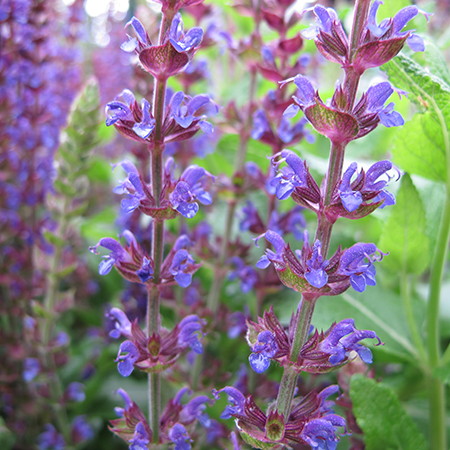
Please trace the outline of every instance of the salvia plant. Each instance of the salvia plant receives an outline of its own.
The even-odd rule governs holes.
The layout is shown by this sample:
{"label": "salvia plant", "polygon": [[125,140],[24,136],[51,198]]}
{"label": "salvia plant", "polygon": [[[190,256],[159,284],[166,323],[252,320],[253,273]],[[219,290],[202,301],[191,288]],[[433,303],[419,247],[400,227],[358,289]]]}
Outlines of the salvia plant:
{"label": "salvia plant", "polygon": [[396,0],[358,0],[351,4],[298,3],[291,0],[239,0],[231,4],[198,0],[159,0],[151,7],[145,2],[133,2],[123,12],[115,1],[105,13],[92,13],[92,2],[6,0],[0,4],[1,153],[0,164],[1,328],[0,447],[7,449],[230,449],[361,450],[366,449],[446,450],[450,362],[446,265],[450,226],[450,72],[445,60],[450,43],[448,32],[438,35],[450,16],[447,1],[414,5]]}

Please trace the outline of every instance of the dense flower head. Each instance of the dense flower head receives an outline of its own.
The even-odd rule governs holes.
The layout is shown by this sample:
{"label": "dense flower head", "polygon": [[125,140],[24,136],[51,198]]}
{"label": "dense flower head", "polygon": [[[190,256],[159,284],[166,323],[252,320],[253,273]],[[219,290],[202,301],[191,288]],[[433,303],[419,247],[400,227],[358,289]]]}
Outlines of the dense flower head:
{"label": "dense flower head", "polygon": [[220,417],[226,419],[232,417],[236,418],[237,426],[243,439],[251,444],[258,443],[266,448],[272,443],[288,445],[303,444],[319,449],[334,449],[339,439],[337,435],[337,428],[346,426],[345,420],[341,417],[334,414],[331,408],[334,403],[325,399],[338,391],[338,386],[331,386],[320,392],[315,390],[296,402],[287,420],[273,410],[265,414],[255,403],[251,395],[246,397],[240,391],[232,387],[228,386],[222,389],[213,391],[214,398],[219,399],[222,392],[228,395],[228,404]]}
{"label": "dense flower head", "polygon": [[131,336],[126,328],[124,335],[127,339],[120,345],[116,361],[118,364],[118,371],[122,376],[127,377],[137,368],[142,371],[153,373],[162,371],[173,365],[183,351],[189,347],[196,353],[202,353],[203,350],[201,342],[204,335],[202,329],[207,322],[195,315],[189,315],[184,318],[172,331],[162,330],[159,335],[154,334],[147,338],[135,319],[131,326]]}
{"label": "dense flower head", "polygon": [[352,67],[358,74],[362,74],[368,68],[381,66],[397,55],[406,42],[413,51],[424,51],[424,41],[412,31],[402,31],[409,21],[420,13],[428,19],[430,15],[413,5],[403,8],[392,19],[384,19],[380,24],[376,24],[376,17],[379,6],[384,2],[380,0],[374,0],[370,9],[368,17],[360,36],[357,48],[353,59],[349,61],[349,40],[334,9],[316,5],[312,9],[317,21],[301,33],[305,39],[313,39],[322,55],[329,60],[341,64],[345,69]]}
{"label": "dense flower head", "polygon": [[292,97],[294,101],[286,110],[284,114],[288,117],[294,117],[301,108],[309,121],[317,131],[330,139],[333,143],[347,143],[353,140],[364,136],[377,127],[380,122],[387,127],[394,127],[403,125],[404,121],[400,113],[394,111],[394,103],[389,103],[386,107],[384,104],[394,91],[389,82],[383,82],[370,86],[367,92],[362,95],[358,103],[353,108],[351,112],[347,110],[347,101],[341,85],[337,81],[335,92],[332,99],[324,103],[310,81],[301,74],[293,78],[285,80],[282,85],[293,81],[298,88],[297,94]]}
{"label": "dense flower head", "polygon": [[[357,330],[353,319],[346,319],[334,324],[325,332],[315,331],[301,348],[298,359],[293,363],[289,360],[293,338],[294,317],[287,330],[280,324],[271,307],[269,311],[265,311],[263,317],[259,317],[257,323],[248,320],[247,340],[252,352],[249,359],[252,369],[261,374],[268,369],[271,360],[276,361],[281,365],[294,365],[298,371],[305,371],[315,373],[325,373],[345,364],[354,358],[354,351],[358,354],[364,362],[368,364],[372,362],[372,354],[370,349],[359,343],[362,339],[377,339],[380,346],[381,342],[375,332],[367,330]],[[311,327],[311,332],[315,327]]]}

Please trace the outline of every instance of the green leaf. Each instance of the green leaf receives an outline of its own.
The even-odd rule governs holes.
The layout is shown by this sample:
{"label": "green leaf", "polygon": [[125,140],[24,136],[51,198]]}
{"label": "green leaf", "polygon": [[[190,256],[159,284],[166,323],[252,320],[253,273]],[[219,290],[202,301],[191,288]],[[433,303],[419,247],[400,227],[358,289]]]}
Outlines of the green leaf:
{"label": "green leaf", "polygon": [[364,442],[367,450],[427,450],[427,445],[424,436],[420,433],[412,419],[405,411],[398,398],[391,389],[373,380],[360,375],[355,375],[351,378],[350,389],[350,395],[353,405],[353,412],[360,427],[364,433]]}
{"label": "green leaf", "polygon": [[392,153],[394,162],[403,169],[412,174],[416,174],[435,181],[445,182],[446,178],[446,160],[444,138],[440,124],[429,111],[424,114],[416,114],[411,121],[407,122],[403,127],[399,129],[393,143]]}
{"label": "green leaf", "polygon": [[44,233],[43,234],[45,239],[52,244],[58,247],[64,247],[67,243],[65,240],[58,236],[57,236],[49,231],[44,231]]}
{"label": "green leaf", "polygon": [[[443,79],[431,74],[413,60],[403,55],[399,55],[381,68],[387,72],[391,81],[394,85],[407,91],[409,99],[418,105],[425,113],[415,118],[400,131],[395,142],[393,151],[394,161],[410,172],[435,180],[442,181],[447,180],[447,160],[450,156],[450,87]],[[446,76],[443,69],[438,70],[441,75]]]}
{"label": "green leaf", "polygon": [[423,38],[425,45],[425,50],[424,55],[428,66],[431,72],[445,82],[450,87],[450,72],[444,57],[441,51],[435,43],[431,39],[429,36],[424,36]]}
{"label": "green leaf", "polygon": [[429,260],[429,241],[426,231],[426,218],[424,209],[419,195],[408,174],[405,174],[402,179],[401,186],[397,194],[397,202],[385,226],[378,246],[382,251],[390,253],[383,261],[384,266],[394,271],[404,271],[408,274],[420,274],[427,268]]}

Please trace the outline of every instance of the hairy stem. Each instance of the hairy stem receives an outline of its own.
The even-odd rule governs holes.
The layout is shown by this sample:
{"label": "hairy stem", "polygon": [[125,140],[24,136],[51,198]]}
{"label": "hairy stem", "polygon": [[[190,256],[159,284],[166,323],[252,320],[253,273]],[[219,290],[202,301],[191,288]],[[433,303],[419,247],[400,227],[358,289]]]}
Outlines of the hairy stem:
{"label": "hairy stem", "polygon": [[[294,340],[291,346],[290,361],[296,363],[298,359],[300,352],[308,337],[312,317],[317,297],[310,297],[303,293],[302,300],[296,314],[294,324]],[[278,393],[276,408],[279,414],[283,414],[286,422],[290,413],[292,401],[297,383],[298,373],[293,366],[287,366],[284,371]]]}

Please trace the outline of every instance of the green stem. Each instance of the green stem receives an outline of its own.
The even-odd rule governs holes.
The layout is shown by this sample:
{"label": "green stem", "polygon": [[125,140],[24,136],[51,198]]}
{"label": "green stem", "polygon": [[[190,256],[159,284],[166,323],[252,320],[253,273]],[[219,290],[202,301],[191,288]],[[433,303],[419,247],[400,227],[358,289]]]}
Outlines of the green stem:
{"label": "green stem", "polygon": [[[333,191],[339,182],[341,178],[346,145],[345,143],[337,143],[339,144],[332,143],[331,147],[328,170],[326,179],[326,183],[324,204],[322,210],[323,211],[325,210],[326,206],[330,204]],[[320,240],[322,247],[322,253],[324,259],[328,252],[330,241],[333,224],[326,216],[324,212],[319,215],[319,221],[316,235],[316,239]]]}
{"label": "green stem", "polygon": [[359,45],[360,37],[366,23],[369,11],[371,0],[356,0],[355,5],[354,14],[350,39],[350,44],[348,58],[350,64]]}
{"label": "green stem", "polygon": [[427,336],[428,366],[430,375],[428,382],[429,387],[430,421],[431,449],[436,450],[446,450],[445,401],[444,386],[441,380],[432,376],[433,370],[439,365],[441,353],[439,334],[439,307],[441,287],[444,265],[446,260],[448,244],[450,232],[450,189],[447,185],[446,198],[431,268],[430,289],[427,309],[426,328]]}
{"label": "green stem", "polygon": [[401,277],[401,295],[403,303],[404,310],[406,315],[409,327],[413,340],[415,347],[416,347],[422,364],[425,364],[426,360],[426,354],[425,349],[413,312],[413,308],[411,303],[411,299],[409,282],[408,275],[405,270],[402,270]]}
{"label": "green stem", "polygon": [[[313,297],[303,294],[301,303],[297,311],[294,324],[294,339],[291,346],[291,351],[289,359],[293,363],[297,363],[300,352],[308,337],[312,317],[317,297]],[[282,414],[287,422],[289,416],[299,373],[298,373],[293,365],[285,367],[278,393],[276,408],[279,414]]]}

